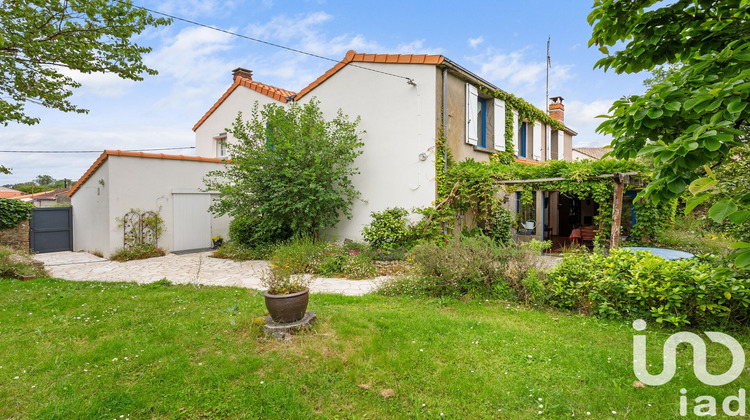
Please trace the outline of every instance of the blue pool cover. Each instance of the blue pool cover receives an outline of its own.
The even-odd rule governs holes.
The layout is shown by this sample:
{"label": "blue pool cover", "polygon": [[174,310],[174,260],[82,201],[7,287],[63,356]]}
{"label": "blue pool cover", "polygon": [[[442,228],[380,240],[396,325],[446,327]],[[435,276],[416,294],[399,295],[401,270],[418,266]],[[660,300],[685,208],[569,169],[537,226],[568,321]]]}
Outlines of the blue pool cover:
{"label": "blue pool cover", "polygon": [[645,247],[631,247],[622,247],[633,251],[647,251],[666,260],[688,259],[696,257],[695,255],[690,253],[677,250],[663,248]]}

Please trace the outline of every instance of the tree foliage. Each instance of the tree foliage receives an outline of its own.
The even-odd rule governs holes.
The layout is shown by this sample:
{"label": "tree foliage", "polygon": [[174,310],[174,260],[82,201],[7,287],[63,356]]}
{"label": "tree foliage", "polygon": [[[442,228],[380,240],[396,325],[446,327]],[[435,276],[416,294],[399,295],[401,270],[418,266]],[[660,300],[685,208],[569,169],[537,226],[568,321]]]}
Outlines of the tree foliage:
{"label": "tree foliage", "polygon": [[[605,55],[595,66],[621,73],[633,73],[668,64],[677,65],[655,80],[644,94],[625,97],[613,103],[609,118],[599,126],[598,132],[613,135],[614,155],[621,158],[632,158],[642,155],[652,158],[657,168],[652,181],[642,195],[655,202],[663,202],[675,198],[687,190],[696,195],[688,204],[688,211],[707,198],[718,183],[710,168],[733,157],[731,150],[747,141],[746,132],[741,129],[750,116],[750,0],[681,0],[665,5],[655,0],[597,0],[588,19],[594,30],[589,45],[597,44]],[[744,213],[750,203],[750,191],[746,190],[718,201],[711,213],[715,220],[741,222],[750,218],[750,212]],[[736,254],[737,265],[750,265],[750,244],[737,244],[748,248]],[[617,46],[618,51],[610,52],[608,48]]]}
{"label": "tree foliage", "polygon": [[84,113],[88,111],[68,101],[73,89],[81,85],[73,79],[71,70],[87,73],[99,72],[112,73],[124,79],[142,80],[142,74],[157,74],[142,63],[142,55],[151,51],[151,47],[144,47],[132,42],[131,38],[148,28],[169,24],[170,20],[151,16],[146,10],[133,6],[130,1],[107,0],[7,0],[0,4],[0,123],[6,125],[10,122],[33,124],[39,122],[39,118],[27,115],[26,104],[32,103],[66,112]]}
{"label": "tree foliage", "polygon": [[220,191],[220,198],[211,208],[216,214],[231,214],[236,220],[231,227],[245,231],[232,233],[232,238],[241,238],[251,246],[284,240],[294,236],[317,236],[321,230],[335,226],[342,216],[351,218],[351,207],[360,194],[354,187],[351,178],[360,172],[353,165],[355,158],[361,154],[362,141],[358,130],[359,118],[352,122],[340,110],[330,122],[324,118],[316,100],[303,105],[295,103],[288,106],[268,104],[261,109],[256,102],[250,121],[244,121],[240,112],[230,131],[239,143],[229,145],[230,162],[223,171],[214,171],[205,179],[209,189]]}

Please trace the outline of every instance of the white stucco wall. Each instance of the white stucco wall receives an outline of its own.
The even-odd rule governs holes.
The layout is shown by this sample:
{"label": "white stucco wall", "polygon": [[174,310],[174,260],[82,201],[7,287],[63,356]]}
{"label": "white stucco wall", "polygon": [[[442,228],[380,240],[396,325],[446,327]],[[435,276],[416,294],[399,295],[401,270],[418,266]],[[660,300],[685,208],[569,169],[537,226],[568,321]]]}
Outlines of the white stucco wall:
{"label": "white stucco wall", "polygon": [[107,159],[75,193],[71,198],[73,222],[73,244],[75,251],[99,252],[109,256],[110,250],[110,243],[106,234],[109,230],[109,198],[110,194],[109,161]]}
{"label": "white stucco wall", "polygon": [[[231,127],[239,112],[243,111],[243,117],[247,120],[251,119],[253,106],[257,100],[261,108],[264,104],[272,103],[281,104],[283,103],[245,87],[239,86],[234,91],[198,128],[195,132],[196,138],[196,155],[200,156],[216,158],[217,154],[216,140],[213,139],[217,134],[228,131]],[[228,133],[226,141],[233,142],[237,140]]]}
{"label": "white stucco wall", "polygon": [[[164,221],[164,229],[157,244],[168,252],[173,250],[173,224],[174,220],[172,194],[174,190],[191,190],[204,189],[203,177],[211,170],[222,169],[224,165],[219,163],[119,156],[109,156],[111,188],[110,205],[111,221],[109,233],[110,246],[112,250],[123,246],[123,234],[115,219],[124,216],[132,207],[145,211],[150,210],[159,212]],[[226,237],[228,233],[228,220],[219,220],[212,223],[212,233],[216,230],[212,236],[219,235]],[[228,219],[225,215],[221,219]]]}
{"label": "white stucco wall", "polygon": [[[75,192],[72,198],[74,225],[74,250],[79,251],[100,251],[106,258],[123,245],[123,228],[118,226],[117,218],[121,218],[132,209],[139,209],[143,211],[158,211],[164,221],[164,228],[157,245],[169,252],[173,250],[174,221],[173,190],[195,190],[204,189],[203,177],[210,171],[224,168],[221,163],[121,156],[110,155],[100,168]],[[211,236],[228,236],[229,216],[211,219]],[[99,182],[100,178],[104,183],[103,187]]]}
{"label": "white stucco wall", "polygon": [[[333,118],[339,108],[352,119],[361,116],[360,129],[365,131],[363,153],[354,163],[361,173],[353,178],[354,185],[361,194],[362,201],[356,202],[352,210],[353,218],[349,220],[343,219],[330,235],[336,239],[360,240],[362,227],[371,221],[370,213],[390,207],[399,206],[407,209],[430,206],[435,199],[435,128],[436,74],[435,67],[430,65],[398,64],[356,63],[357,66],[376,69],[411,78],[418,86],[409,85],[405,79],[385,75],[351,66],[345,67],[301,99],[301,104],[317,98],[327,119]],[[425,153],[426,160],[420,160],[420,153]]]}

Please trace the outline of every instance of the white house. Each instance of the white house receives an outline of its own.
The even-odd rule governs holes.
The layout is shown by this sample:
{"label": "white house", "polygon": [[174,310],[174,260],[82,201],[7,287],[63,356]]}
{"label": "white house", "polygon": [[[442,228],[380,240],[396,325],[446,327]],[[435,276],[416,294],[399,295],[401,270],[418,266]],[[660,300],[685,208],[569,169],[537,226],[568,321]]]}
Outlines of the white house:
{"label": "white house", "polygon": [[[226,144],[237,140],[227,132],[241,110],[248,117],[255,104],[304,102],[317,98],[326,117],[333,118],[339,109],[351,117],[361,117],[360,129],[365,130],[363,152],[355,162],[360,172],[353,180],[363,199],[354,205],[352,220],[342,220],[328,236],[339,239],[360,239],[362,227],[371,221],[370,213],[396,206],[408,208],[431,206],[436,198],[436,162],[436,142],[444,140],[456,161],[470,158],[486,162],[493,153],[505,150],[505,129],[505,110],[509,105],[482,92],[481,87],[498,90],[495,86],[441,55],[360,54],[349,50],[344,59],[298,93],[254,81],[250,70],[234,69],[232,85],[194,126],[197,157],[115,151],[105,151],[70,191],[73,213],[74,250],[99,251],[106,256],[123,245],[124,233],[119,221],[132,208],[159,211],[166,225],[158,244],[168,251],[208,248],[211,237],[228,234],[228,218],[214,218],[207,210],[214,194],[204,191],[203,178],[209,171],[222,168],[227,153]],[[512,128],[513,146],[518,161],[531,164],[552,159],[570,160],[574,130],[554,130],[542,123],[524,121]],[[564,111],[561,97],[554,97],[550,106],[550,115],[562,123]],[[441,140],[439,133],[443,127],[446,136]]]}
{"label": "white house", "polygon": [[[362,227],[371,221],[370,213],[394,206],[409,208],[431,206],[436,197],[435,147],[441,127],[445,126],[445,139],[456,161],[472,158],[479,161],[487,161],[492,154],[505,149],[504,137],[505,133],[505,102],[480,92],[480,85],[494,91],[498,88],[441,55],[362,54],[349,50],[344,59],[298,93],[263,84],[252,79],[252,72],[242,68],[233,70],[233,84],[193,127],[196,134],[196,150],[199,155],[218,158],[224,157],[226,142],[236,141],[226,132],[240,111],[248,115],[254,104],[298,102],[303,103],[316,97],[327,118],[333,118],[339,109],[352,118],[359,116],[361,120],[360,128],[365,130],[363,153],[354,163],[361,172],[353,181],[363,200],[354,204],[352,220],[342,220],[330,236],[340,239],[360,239]],[[571,160],[572,140],[576,134],[572,129],[554,130],[539,122],[531,123],[524,121],[513,130],[515,152],[519,161],[532,163],[553,159]],[[564,110],[561,97],[554,97],[550,115],[562,122]]]}
{"label": "white house", "polygon": [[168,251],[192,250],[211,247],[211,237],[228,235],[228,217],[214,217],[208,210],[213,193],[203,191],[203,178],[209,171],[223,169],[224,161],[214,158],[117,151],[107,150],[100,156],[69,192],[73,209],[73,233],[74,251],[98,252],[108,257],[116,250],[124,245],[124,229],[120,220],[133,209],[158,212],[164,221],[164,229],[158,239],[158,246]]}

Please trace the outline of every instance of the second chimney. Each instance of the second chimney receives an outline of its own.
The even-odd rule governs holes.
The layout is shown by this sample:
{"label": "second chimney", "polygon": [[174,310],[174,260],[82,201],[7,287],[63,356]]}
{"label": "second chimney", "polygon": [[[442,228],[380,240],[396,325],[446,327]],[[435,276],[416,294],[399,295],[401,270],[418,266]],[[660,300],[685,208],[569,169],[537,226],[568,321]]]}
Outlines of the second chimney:
{"label": "second chimney", "polygon": [[234,80],[235,80],[239,77],[247,79],[252,80],[252,71],[244,68],[239,67],[231,71],[233,75]]}
{"label": "second chimney", "polygon": [[550,100],[551,102],[549,106],[549,115],[553,118],[559,121],[559,122],[564,123],[564,112],[565,108],[563,104],[563,98],[559,96],[551,97]]}

